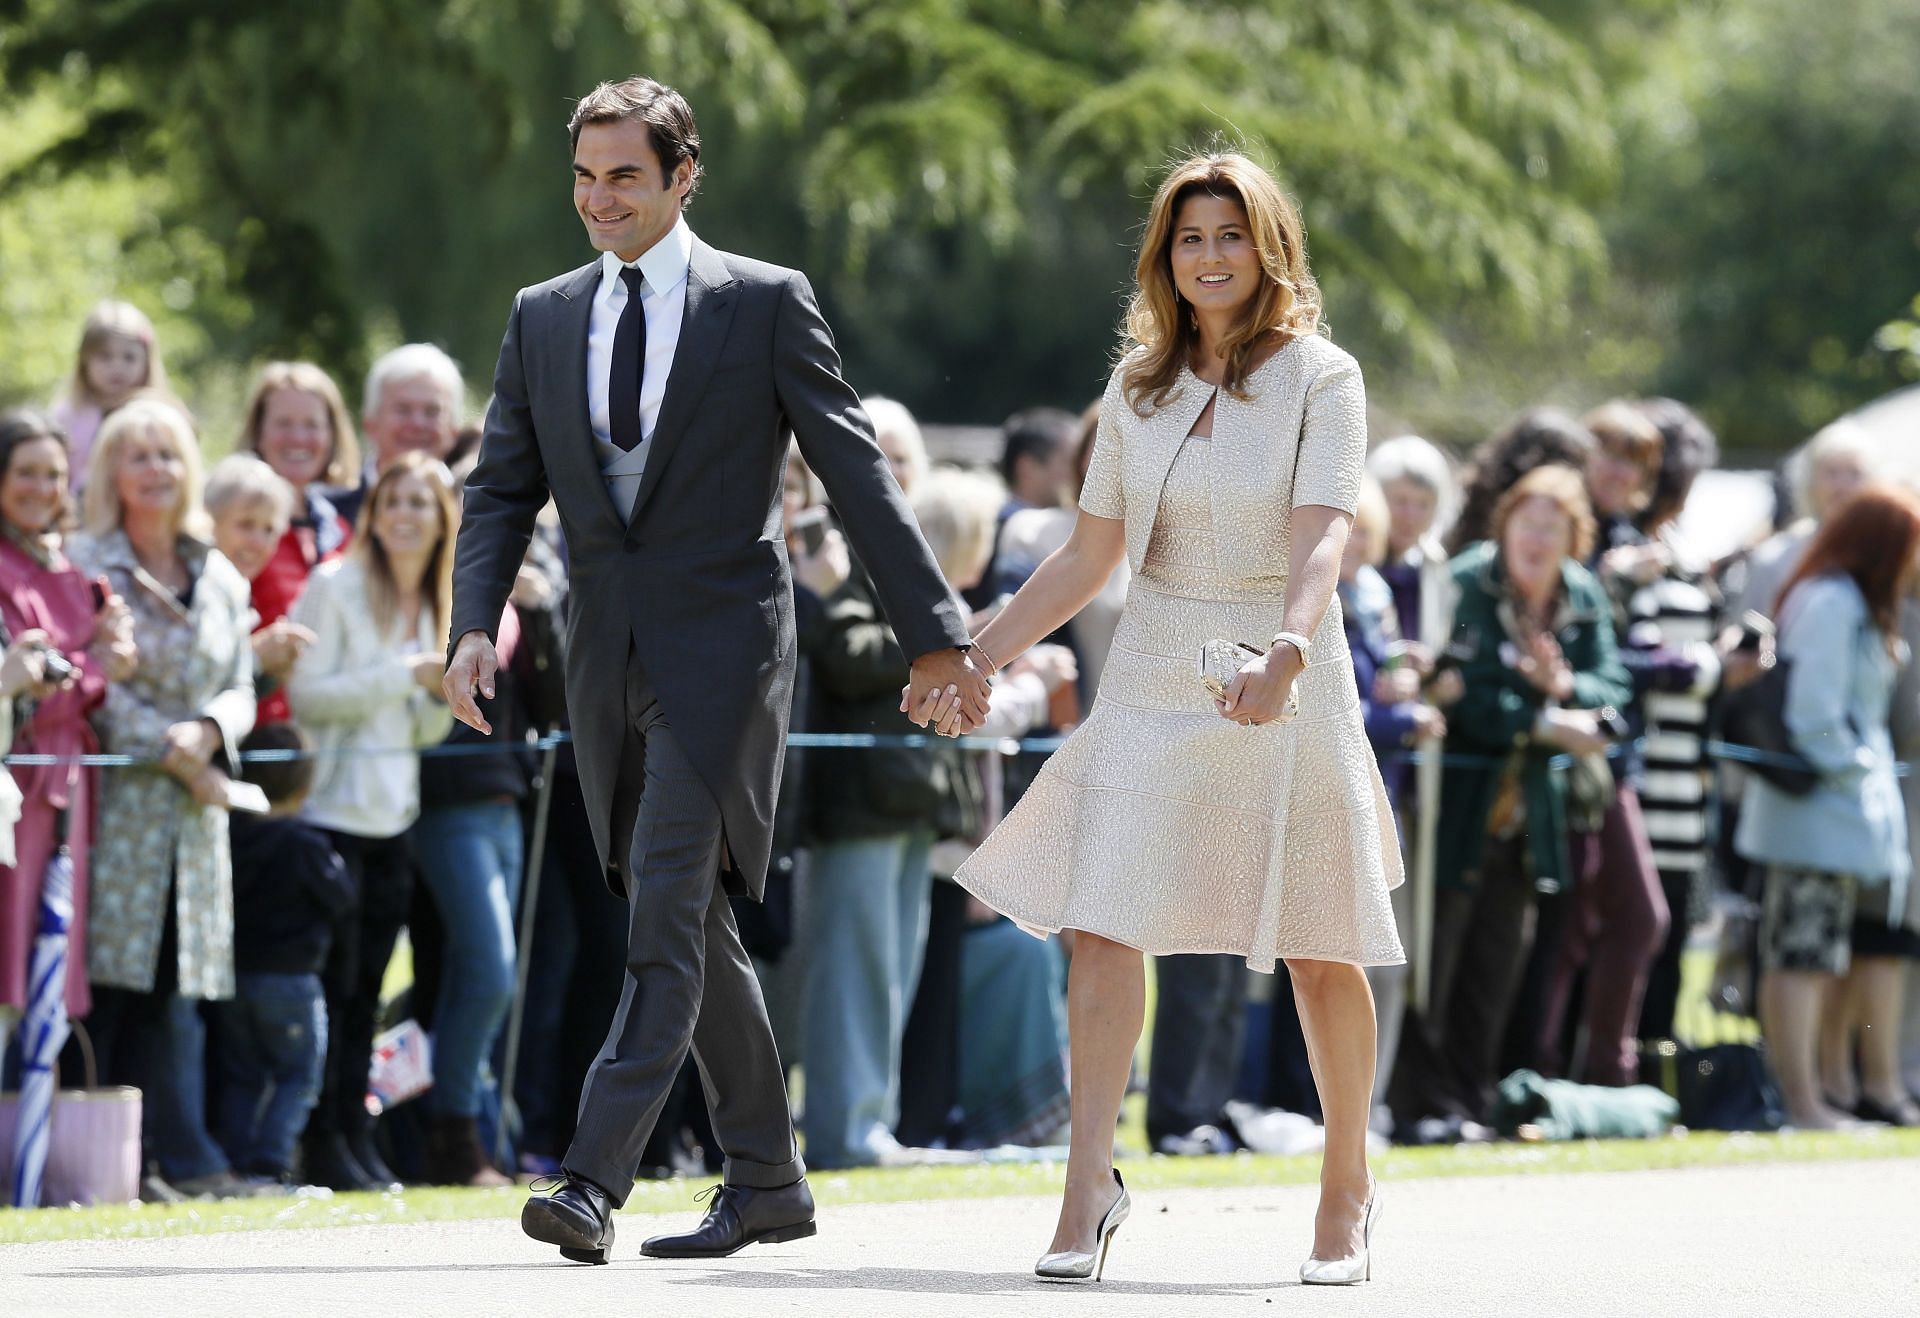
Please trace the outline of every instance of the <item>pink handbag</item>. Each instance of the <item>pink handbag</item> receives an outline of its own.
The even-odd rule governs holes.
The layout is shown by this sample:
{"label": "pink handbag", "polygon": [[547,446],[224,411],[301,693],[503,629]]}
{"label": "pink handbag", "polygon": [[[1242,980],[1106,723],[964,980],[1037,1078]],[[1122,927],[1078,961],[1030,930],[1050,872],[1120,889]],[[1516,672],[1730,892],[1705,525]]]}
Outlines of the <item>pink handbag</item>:
{"label": "pink handbag", "polygon": [[[92,1048],[83,1027],[76,1022],[74,1032],[81,1045],[88,1083],[84,1089],[58,1091],[53,1098],[50,1145],[42,1192],[43,1206],[84,1205],[133,1202],[139,1198],[140,1149],[142,1098],[140,1090],[128,1087],[99,1087]],[[18,1094],[13,1092],[0,1093],[0,1187],[12,1186]]]}

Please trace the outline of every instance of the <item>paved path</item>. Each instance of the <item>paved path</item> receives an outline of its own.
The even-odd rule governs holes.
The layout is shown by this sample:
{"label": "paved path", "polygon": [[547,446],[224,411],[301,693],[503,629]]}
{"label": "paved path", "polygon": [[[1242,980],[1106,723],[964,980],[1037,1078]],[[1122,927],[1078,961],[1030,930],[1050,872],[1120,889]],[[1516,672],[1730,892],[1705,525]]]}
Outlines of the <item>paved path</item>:
{"label": "paved path", "polygon": [[1699,1170],[1407,1181],[1388,1186],[1372,1285],[1352,1290],[1305,1290],[1293,1281],[1308,1235],[1313,1196],[1308,1188],[1136,1191],[1134,1218],[1118,1235],[1103,1285],[1038,1285],[1025,1271],[1049,1237],[1054,1204],[1037,1198],[826,1207],[817,1239],[753,1250],[721,1263],[656,1263],[637,1256],[638,1241],[668,1218],[625,1216],[613,1267],[566,1266],[502,1221],[250,1233],[148,1241],[0,1246],[0,1315],[132,1318],[217,1315],[598,1315],[828,1315],[832,1318],[969,1315],[1542,1314],[1823,1315],[1920,1313],[1920,1159]]}

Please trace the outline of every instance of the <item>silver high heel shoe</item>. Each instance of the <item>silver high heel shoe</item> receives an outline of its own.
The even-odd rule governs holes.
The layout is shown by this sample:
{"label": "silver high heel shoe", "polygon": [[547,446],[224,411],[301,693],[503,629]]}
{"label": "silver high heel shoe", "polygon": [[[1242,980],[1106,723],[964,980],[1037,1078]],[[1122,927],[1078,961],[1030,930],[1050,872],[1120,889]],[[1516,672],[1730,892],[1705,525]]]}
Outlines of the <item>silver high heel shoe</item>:
{"label": "silver high heel shoe", "polygon": [[1096,1250],[1092,1252],[1067,1251],[1047,1254],[1038,1261],[1035,1268],[1036,1275],[1043,1280],[1101,1280],[1105,1260],[1112,1238],[1130,1213],[1130,1198],[1118,1169],[1113,1169],[1114,1182],[1119,1186],[1119,1196],[1103,1217],[1096,1231]]}
{"label": "silver high heel shoe", "polygon": [[1300,1281],[1307,1285],[1351,1285],[1370,1280],[1370,1250],[1371,1234],[1380,1212],[1380,1202],[1378,1184],[1370,1179],[1368,1199],[1363,1217],[1363,1242],[1359,1253],[1342,1259],[1326,1260],[1311,1258],[1301,1266]]}

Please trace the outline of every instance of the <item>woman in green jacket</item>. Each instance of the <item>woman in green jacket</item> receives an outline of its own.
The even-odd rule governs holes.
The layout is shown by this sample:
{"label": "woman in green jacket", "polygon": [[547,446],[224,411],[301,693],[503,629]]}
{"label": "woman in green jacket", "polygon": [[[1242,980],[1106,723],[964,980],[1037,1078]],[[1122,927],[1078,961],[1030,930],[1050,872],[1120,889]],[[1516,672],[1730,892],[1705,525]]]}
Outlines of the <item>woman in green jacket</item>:
{"label": "woman in green jacket", "polygon": [[1450,710],[1435,870],[1436,893],[1428,1010],[1396,1082],[1397,1106],[1406,1116],[1448,1115],[1477,1121],[1491,1096],[1502,1041],[1529,955],[1536,893],[1561,891],[1572,883],[1568,831],[1593,827],[1612,792],[1605,757],[1613,708],[1629,698],[1629,676],[1619,661],[1609,605],[1600,584],[1580,563],[1590,553],[1595,524],[1579,472],[1548,465],[1529,472],[1505,493],[1494,515],[1492,540],[1470,547],[1452,561],[1457,606],[1446,660],[1460,673],[1463,694]]}

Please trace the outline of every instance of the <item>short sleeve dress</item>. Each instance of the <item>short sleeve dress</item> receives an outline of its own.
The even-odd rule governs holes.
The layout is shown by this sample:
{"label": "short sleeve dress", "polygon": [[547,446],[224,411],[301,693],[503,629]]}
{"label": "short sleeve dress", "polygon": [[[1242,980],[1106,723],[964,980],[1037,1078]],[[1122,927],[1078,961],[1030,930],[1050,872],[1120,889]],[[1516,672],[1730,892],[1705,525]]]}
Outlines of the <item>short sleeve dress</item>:
{"label": "short sleeve dress", "polygon": [[1035,935],[1076,928],[1155,954],[1230,952],[1264,973],[1285,957],[1380,965],[1404,962],[1388,894],[1404,877],[1397,833],[1362,717],[1337,597],[1315,635],[1311,665],[1297,680],[1301,713],[1291,722],[1248,728],[1221,717],[1197,677],[1198,652],[1214,637],[1262,644],[1283,625],[1291,509],[1317,503],[1354,511],[1366,450],[1364,395],[1357,367],[1324,339],[1293,341],[1251,374],[1245,401],[1218,392],[1212,438],[1186,433],[1212,387],[1187,374],[1180,389],[1193,405],[1138,418],[1110,384],[1080,507],[1099,517],[1152,520],[1127,527],[1136,570],[1096,701],[1086,720],[1051,757],[1023,798],[955,876],[961,885]]}

